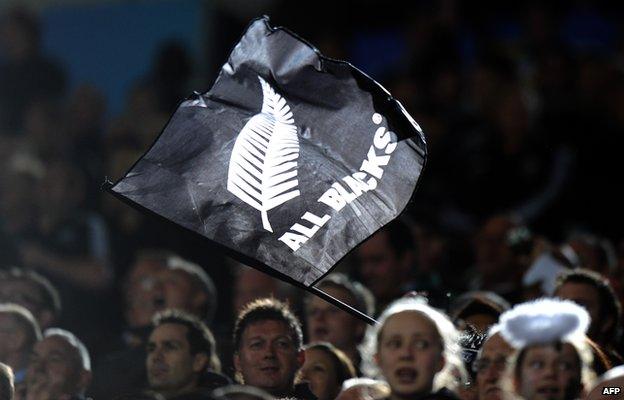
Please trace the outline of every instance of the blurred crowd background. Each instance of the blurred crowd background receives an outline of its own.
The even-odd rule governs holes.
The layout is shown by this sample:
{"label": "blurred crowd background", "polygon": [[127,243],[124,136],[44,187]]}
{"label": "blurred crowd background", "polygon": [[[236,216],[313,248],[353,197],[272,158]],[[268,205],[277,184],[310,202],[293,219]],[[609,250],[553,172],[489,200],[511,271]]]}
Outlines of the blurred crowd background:
{"label": "blurred crowd background", "polygon": [[[349,61],[388,88],[422,127],[428,141],[429,157],[416,194],[402,218],[403,228],[381,232],[337,268],[368,286],[377,298],[378,310],[405,290],[425,292],[432,304],[447,310],[461,295],[473,290],[491,291],[514,303],[553,292],[557,273],[582,266],[607,278],[621,300],[624,296],[624,232],[621,155],[624,141],[624,3],[601,1],[514,2],[437,0],[404,2],[358,1],[157,1],[153,3],[165,10],[180,8],[184,13],[150,22],[149,1],[8,2],[0,8],[0,259],[1,267],[33,270],[47,278],[60,293],[60,307],[36,296],[28,299],[36,310],[50,312],[46,326],[59,325],[73,332],[85,342],[96,364],[119,348],[120,344],[147,324],[138,316],[191,300],[174,298],[182,283],[173,276],[156,281],[142,280],[166,254],[175,254],[202,267],[214,283],[211,325],[222,353],[229,349],[217,339],[230,334],[235,313],[249,300],[269,294],[289,299],[297,312],[303,311],[302,293],[220,256],[196,236],[141,214],[100,190],[104,180],[118,180],[152,143],[180,101],[195,91],[207,91],[229,52],[252,18],[267,13],[275,25],[284,25],[306,39],[328,57]],[[101,39],[105,33],[90,31],[89,21],[71,19],[96,14],[102,9],[113,19],[111,37],[129,38],[115,60],[99,57],[100,45],[89,46],[90,34]],[[170,18],[172,25],[188,26],[190,33],[154,40],[148,66],[124,65],[124,56],[140,46],[138,29],[165,30]],[[82,43],[82,51],[62,52],[64,29],[72,34],[71,46]],[[7,300],[16,284],[0,286],[0,300]],[[103,80],[83,80],[86,69]],[[115,82],[117,71],[126,81]],[[102,54],[116,55],[109,47]],[[224,365],[232,362],[223,354]]]}

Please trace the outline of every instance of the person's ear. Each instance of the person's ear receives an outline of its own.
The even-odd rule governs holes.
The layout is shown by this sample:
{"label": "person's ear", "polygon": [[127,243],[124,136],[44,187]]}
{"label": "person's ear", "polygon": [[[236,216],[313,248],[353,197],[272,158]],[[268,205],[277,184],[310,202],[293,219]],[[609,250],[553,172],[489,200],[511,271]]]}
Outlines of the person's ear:
{"label": "person's ear", "polygon": [[446,360],[444,356],[443,355],[439,358],[438,363],[438,364],[436,368],[436,373],[440,372],[445,366],[446,364]]}
{"label": "person's ear", "polygon": [[241,366],[240,361],[240,357],[238,353],[239,352],[235,352],[233,358],[235,370],[235,377],[234,375],[235,380],[241,384],[244,384],[244,378],[243,378]]}
{"label": "person's ear", "polygon": [[208,302],[208,295],[204,291],[198,290],[192,298],[191,303],[192,301],[193,308],[197,310],[201,309],[202,306]]}
{"label": "person's ear", "polygon": [[301,368],[305,362],[305,352],[302,348],[298,353],[297,356],[297,360],[298,368]]}
{"label": "person's ear", "polygon": [[195,354],[193,358],[192,370],[195,372],[200,372],[204,370],[208,369],[209,360],[209,356],[205,353],[201,352],[196,354]]}
{"label": "person's ear", "polygon": [[85,391],[89,386],[91,382],[92,378],[92,371],[82,370],[79,375],[77,384],[80,391]]}

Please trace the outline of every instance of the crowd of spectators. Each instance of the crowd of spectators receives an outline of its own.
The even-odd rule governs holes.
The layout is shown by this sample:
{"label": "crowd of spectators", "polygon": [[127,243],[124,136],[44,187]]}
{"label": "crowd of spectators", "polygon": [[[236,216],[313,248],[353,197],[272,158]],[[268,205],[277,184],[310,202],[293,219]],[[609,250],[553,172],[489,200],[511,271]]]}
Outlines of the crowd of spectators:
{"label": "crowd of spectators", "polygon": [[[196,398],[401,399],[414,398],[480,400],[511,398],[567,400],[589,395],[622,377],[622,302],[624,298],[624,234],[618,217],[624,198],[617,188],[619,153],[624,146],[624,32],[620,31],[624,8],[600,2],[528,2],[505,11],[491,2],[418,1],[404,11],[397,5],[370,2],[377,10],[353,15],[351,2],[321,2],[312,6],[283,1],[271,2],[276,21],[305,36],[329,57],[351,60],[386,86],[422,126],[428,141],[429,158],[415,197],[404,214],[365,242],[317,286],[326,293],[380,320],[373,328],[324,301],[215,253],[200,238],[136,211],[99,190],[106,177],[117,180],[156,138],[180,100],[197,88],[191,84],[211,81],[216,71],[199,71],[182,44],[165,43],[148,74],[132,86],[121,114],[109,115],[102,92],[85,82],[70,87],[64,67],[43,51],[38,15],[25,8],[9,8],[0,18],[0,349],[0,398],[38,399],[171,399]],[[588,329],[572,341],[563,332],[547,343],[512,344],[503,315],[528,301],[545,297],[571,300],[584,308],[569,312],[581,326],[587,313]],[[245,25],[229,5],[214,9],[223,40],[213,47],[213,59],[224,58]],[[534,365],[548,364],[541,376]]]}

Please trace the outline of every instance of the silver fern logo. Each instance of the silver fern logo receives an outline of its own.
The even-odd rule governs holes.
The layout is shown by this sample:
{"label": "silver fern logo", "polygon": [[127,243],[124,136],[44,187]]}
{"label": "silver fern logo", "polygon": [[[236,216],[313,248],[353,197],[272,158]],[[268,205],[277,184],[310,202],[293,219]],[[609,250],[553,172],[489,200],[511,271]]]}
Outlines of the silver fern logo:
{"label": "silver fern logo", "polygon": [[290,108],[284,99],[264,80],[258,76],[263,91],[263,100],[261,112],[253,116],[246,124],[238,135],[231,154],[228,173],[227,190],[249,205],[260,211],[264,229],[272,233],[273,231],[266,212],[300,195],[297,176],[297,160],[299,156],[299,144],[297,131]]}

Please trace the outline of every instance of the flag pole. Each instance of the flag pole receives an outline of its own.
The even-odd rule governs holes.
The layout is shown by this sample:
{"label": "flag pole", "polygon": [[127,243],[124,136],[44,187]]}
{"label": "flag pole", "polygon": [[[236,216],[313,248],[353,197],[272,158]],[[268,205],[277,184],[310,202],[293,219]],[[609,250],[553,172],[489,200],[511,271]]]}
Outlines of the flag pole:
{"label": "flag pole", "polygon": [[377,324],[377,321],[366,314],[360,311],[337,299],[317,288],[312,286],[307,288],[308,291],[348,313],[353,315],[370,325],[374,325]]}

